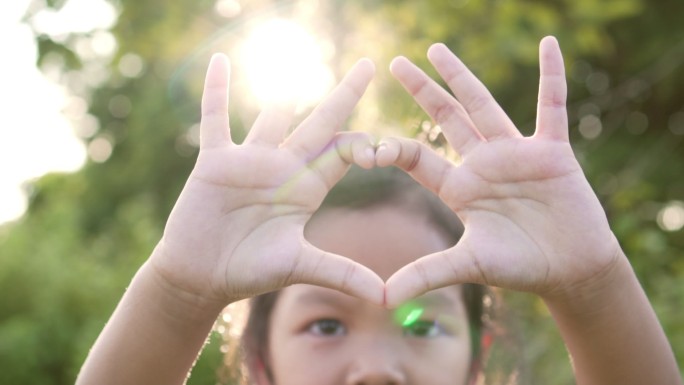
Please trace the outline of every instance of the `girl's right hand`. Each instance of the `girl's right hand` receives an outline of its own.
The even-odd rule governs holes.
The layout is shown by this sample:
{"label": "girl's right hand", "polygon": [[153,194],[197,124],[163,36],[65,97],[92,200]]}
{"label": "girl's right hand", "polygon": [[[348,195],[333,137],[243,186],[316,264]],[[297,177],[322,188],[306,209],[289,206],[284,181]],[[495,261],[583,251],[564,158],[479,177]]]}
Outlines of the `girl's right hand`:
{"label": "girl's right hand", "polygon": [[374,148],[369,136],[359,133],[337,133],[364,92],[374,73],[373,64],[367,60],[360,60],[326,99],[288,137],[287,132],[293,116],[292,108],[280,106],[263,110],[242,145],[231,141],[228,112],[229,63],[224,55],[215,55],[209,64],[202,103],[200,150],[197,162],[169,218],[162,238],[155,250],[148,265],[171,291],[208,303],[220,305],[298,283],[307,283],[333,288],[378,304],[383,302],[384,282],[367,267],[343,257],[317,249],[305,240],[303,233],[305,225],[331,188],[345,173],[352,162],[367,168],[374,166]]}

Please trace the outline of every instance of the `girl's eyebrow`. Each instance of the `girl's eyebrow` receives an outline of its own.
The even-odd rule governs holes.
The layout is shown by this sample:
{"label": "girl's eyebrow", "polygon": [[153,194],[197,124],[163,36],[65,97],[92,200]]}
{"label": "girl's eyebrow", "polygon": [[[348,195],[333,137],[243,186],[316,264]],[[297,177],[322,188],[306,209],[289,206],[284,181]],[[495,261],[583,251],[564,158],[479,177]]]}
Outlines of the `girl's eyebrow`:
{"label": "girl's eyebrow", "polygon": [[[294,299],[295,304],[307,306],[317,306],[322,305],[339,308],[354,308],[358,299],[348,296],[344,294],[326,290],[314,290],[307,290],[297,294]],[[458,304],[461,296],[460,291],[454,291],[453,295],[440,291],[429,292],[410,301],[419,306],[434,309],[443,309],[453,311],[459,310]]]}
{"label": "girl's eyebrow", "polygon": [[321,291],[305,291],[295,297],[295,303],[306,305],[326,305],[340,307],[352,307],[353,298],[345,298],[340,294],[332,293],[328,293]]}

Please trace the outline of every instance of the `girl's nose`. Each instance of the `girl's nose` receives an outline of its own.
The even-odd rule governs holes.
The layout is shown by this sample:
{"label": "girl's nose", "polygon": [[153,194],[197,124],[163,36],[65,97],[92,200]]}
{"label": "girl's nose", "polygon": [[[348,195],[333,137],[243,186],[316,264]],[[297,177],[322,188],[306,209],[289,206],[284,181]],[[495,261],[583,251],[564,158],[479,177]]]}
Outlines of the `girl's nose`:
{"label": "girl's nose", "polygon": [[392,341],[388,341],[386,336],[382,338],[374,337],[368,337],[364,344],[357,351],[358,353],[353,358],[348,369],[346,380],[346,385],[405,385],[407,382],[402,357],[402,349],[398,346],[393,346]]}

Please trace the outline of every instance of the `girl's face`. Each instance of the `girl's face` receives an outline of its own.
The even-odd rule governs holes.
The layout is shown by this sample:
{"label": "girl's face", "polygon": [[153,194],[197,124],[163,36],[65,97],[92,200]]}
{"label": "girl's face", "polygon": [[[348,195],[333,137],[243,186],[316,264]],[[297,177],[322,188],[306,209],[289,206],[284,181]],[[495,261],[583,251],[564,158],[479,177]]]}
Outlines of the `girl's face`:
{"label": "girl's face", "polygon": [[[273,385],[394,384],[449,385],[466,383],[470,365],[471,350],[468,320],[459,286],[435,290],[397,309],[389,310],[330,289],[306,285],[295,285],[282,290],[272,314],[269,326],[269,363],[273,376]],[[451,246],[426,218],[395,207],[376,207],[363,210],[331,209],[318,216],[307,227],[307,237],[311,243],[321,248],[353,259],[369,267],[384,279],[403,266],[419,257]],[[268,384],[266,375],[259,375],[259,383]]]}

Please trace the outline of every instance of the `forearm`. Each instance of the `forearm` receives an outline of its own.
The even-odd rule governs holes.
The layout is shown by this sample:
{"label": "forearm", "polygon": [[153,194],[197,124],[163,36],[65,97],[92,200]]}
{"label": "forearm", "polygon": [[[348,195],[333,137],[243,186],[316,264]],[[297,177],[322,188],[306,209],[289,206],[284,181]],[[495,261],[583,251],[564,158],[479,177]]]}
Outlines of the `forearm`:
{"label": "forearm", "polygon": [[177,295],[152,270],[148,264],[140,269],[91,351],[77,379],[77,385],[94,384],[102,385],[109,384],[123,385],[128,384],[181,384],[185,382],[189,371],[202,348],[221,307],[216,304],[197,303],[194,299]]}
{"label": "forearm", "polygon": [[669,343],[647,298],[626,258],[622,258],[612,269],[610,273],[596,285],[576,292],[571,299],[544,299],[560,329],[562,335],[572,357],[577,383],[581,385],[606,384],[639,385],[643,384],[664,385],[681,384],[681,380],[676,362]]}

